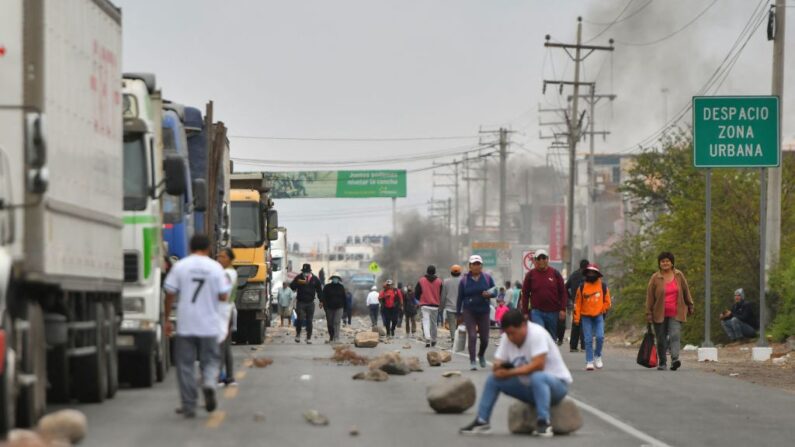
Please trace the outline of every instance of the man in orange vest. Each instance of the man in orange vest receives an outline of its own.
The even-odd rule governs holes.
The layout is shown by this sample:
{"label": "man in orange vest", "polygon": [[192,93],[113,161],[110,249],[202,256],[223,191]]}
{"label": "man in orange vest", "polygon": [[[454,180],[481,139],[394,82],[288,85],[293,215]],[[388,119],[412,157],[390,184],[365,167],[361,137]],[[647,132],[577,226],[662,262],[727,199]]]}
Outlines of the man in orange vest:
{"label": "man in orange vest", "polygon": [[421,310],[423,331],[426,343],[426,347],[435,347],[437,342],[437,333],[438,315],[442,291],[442,280],[436,276],[436,267],[432,265],[427,266],[426,275],[420,278],[415,288],[415,294],[419,299],[419,305]]}

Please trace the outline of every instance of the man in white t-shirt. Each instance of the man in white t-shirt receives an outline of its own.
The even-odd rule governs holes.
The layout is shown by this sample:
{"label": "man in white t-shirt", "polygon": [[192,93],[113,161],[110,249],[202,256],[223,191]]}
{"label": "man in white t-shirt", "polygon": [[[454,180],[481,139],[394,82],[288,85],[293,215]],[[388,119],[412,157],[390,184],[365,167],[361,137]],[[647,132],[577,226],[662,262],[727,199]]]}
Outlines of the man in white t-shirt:
{"label": "man in white t-shirt", "polygon": [[379,295],[378,290],[376,286],[372,286],[370,293],[366,296],[366,303],[371,321],[372,328],[377,328],[378,317],[379,313]]}
{"label": "man in white t-shirt", "polygon": [[217,405],[215,394],[215,388],[219,373],[220,361],[220,352],[218,340],[221,334],[219,304],[227,300],[232,286],[230,280],[219,263],[209,257],[210,245],[209,237],[202,235],[195,235],[190,242],[191,255],[177,262],[171,269],[165,281],[164,287],[166,291],[165,321],[167,321],[166,334],[172,337],[174,329],[168,318],[175,299],[178,303],[177,312],[177,331],[174,345],[177,374],[182,406],[177,411],[187,418],[195,418],[195,410],[198,394],[195,367],[197,352],[199,357],[205,405],[208,412],[214,411]]}
{"label": "man in white t-shirt", "polygon": [[511,310],[504,315],[501,324],[504,333],[501,338],[495,357],[493,372],[486,381],[475,421],[460,430],[460,434],[484,434],[490,432],[489,420],[495,404],[501,392],[534,406],[538,417],[535,435],[550,438],[553,434],[550,425],[550,408],[564,399],[573,380],[563,360],[555,342],[545,328],[532,322],[528,322],[520,310]]}

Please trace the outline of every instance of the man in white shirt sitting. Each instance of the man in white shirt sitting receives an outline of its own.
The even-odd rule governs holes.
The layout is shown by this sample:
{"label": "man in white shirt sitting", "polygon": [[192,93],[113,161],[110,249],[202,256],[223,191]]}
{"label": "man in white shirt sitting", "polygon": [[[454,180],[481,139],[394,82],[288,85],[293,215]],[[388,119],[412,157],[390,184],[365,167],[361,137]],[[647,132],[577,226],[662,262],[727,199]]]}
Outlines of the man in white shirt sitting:
{"label": "man in white shirt sitting", "polygon": [[471,435],[490,433],[489,420],[499,394],[503,393],[534,406],[538,417],[536,432],[536,436],[549,437],[553,436],[550,420],[550,408],[564,399],[573,380],[571,375],[563,360],[555,342],[545,328],[532,322],[528,322],[520,310],[511,310],[504,315],[501,324],[504,333],[501,338],[495,357],[493,372],[486,381],[475,421],[460,430],[461,434]]}

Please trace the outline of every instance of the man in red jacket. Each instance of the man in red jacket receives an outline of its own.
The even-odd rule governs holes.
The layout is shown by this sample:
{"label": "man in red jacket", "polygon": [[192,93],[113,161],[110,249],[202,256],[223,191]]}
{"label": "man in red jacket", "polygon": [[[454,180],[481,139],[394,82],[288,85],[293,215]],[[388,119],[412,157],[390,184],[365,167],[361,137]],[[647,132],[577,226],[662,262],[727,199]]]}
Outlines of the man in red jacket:
{"label": "man in red jacket", "polygon": [[535,268],[526,274],[522,289],[521,311],[528,315],[531,321],[544,327],[555,339],[557,332],[557,327],[559,319],[565,320],[566,316],[567,294],[562,275],[555,269],[549,266],[549,256],[545,250],[538,250],[535,254]]}
{"label": "man in red jacket", "polygon": [[433,265],[427,266],[426,275],[420,278],[415,287],[415,294],[419,299],[419,303],[422,315],[422,327],[426,343],[426,347],[435,347],[437,342],[437,332],[438,314],[442,291],[443,284],[441,279],[436,276],[436,267]]}

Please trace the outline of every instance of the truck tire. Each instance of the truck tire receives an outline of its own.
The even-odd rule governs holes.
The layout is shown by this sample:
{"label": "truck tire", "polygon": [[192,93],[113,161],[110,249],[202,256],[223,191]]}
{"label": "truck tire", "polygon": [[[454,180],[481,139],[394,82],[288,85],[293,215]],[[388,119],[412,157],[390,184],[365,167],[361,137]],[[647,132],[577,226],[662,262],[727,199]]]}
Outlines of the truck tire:
{"label": "truck tire", "polygon": [[56,345],[51,348],[47,354],[47,362],[48,366],[47,373],[48,380],[50,387],[47,397],[49,402],[58,403],[68,403],[71,399],[71,377],[70,364],[66,345]]}
{"label": "truck tire", "polygon": [[103,402],[108,392],[108,376],[105,344],[104,315],[104,307],[102,303],[94,303],[94,320],[97,324],[93,331],[94,335],[93,340],[97,349],[93,354],[80,358],[76,359],[78,375],[80,379],[77,391],[77,397],[81,402],[90,403],[99,403]]}
{"label": "truck tire", "polygon": [[1,354],[3,356],[5,368],[0,376],[0,439],[5,439],[8,432],[16,427],[16,408],[15,385],[16,381],[15,372],[16,357],[13,348],[12,326],[7,315],[3,317],[3,328],[6,329],[6,343],[5,348]]}
{"label": "truck tire", "polygon": [[156,348],[151,348],[149,351],[143,354],[138,358],[135,361],[130,378],[130,385],[137,388],[149,388],[153,386],[157,379],[156,352]]}
{"label": "truck tire", "polygon": [[38,302],[29,302],[26,307],[26,318],[28,322],[28,330],[22,334],[22,342],[23,356],[20,363],[21,373],[35,377],[35,381],[29,385],[20,387],[17,405],[17,424],[21,427],[31,427],[35,425],[46,409],[47,389],[47,360],[44,319],[41,307]]}
{"label": "truck tire", "polygon": [[115,305],[111,302],[107,302],[104,309],[108,324],[106,327],[107,353],[107,373],[108,379],[107,398],[110,399],[114,398],[119,388],[119,373],[118,352],[117,345],[118,327],[116,319]]}

